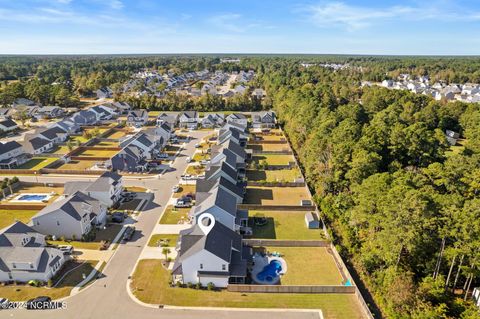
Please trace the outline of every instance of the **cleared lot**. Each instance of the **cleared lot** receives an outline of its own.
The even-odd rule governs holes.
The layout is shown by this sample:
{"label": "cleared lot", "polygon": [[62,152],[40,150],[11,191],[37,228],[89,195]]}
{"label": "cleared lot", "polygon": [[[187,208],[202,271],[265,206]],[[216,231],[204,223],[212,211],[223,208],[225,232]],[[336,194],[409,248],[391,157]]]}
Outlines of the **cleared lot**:
{"label": "cleared lot", "polygon": [[301,200],[306,200],[311,198],[305,187],[247,187],[246,195],[244,200],[245,204],[277,205],[282,205],[299,206]]}
{"label": "cleared lot", "polygon": [[301,172],[296,168],[291,169],[277,170],[247,170],[246,176],[249,181],[261,181],[274,182],[279,181],[292,182],[297,178],[301,178]]}
{"label": "cleared lot", "polygon": [[257,164],[262,164],[260,163],[266,162],[268,166],[269,165],[287,165],[291,162],[295,162],[293,155],[286,155],[266,154],[267,155],[261,154],[263,155],[255,155],[252,157],[252,161]]}

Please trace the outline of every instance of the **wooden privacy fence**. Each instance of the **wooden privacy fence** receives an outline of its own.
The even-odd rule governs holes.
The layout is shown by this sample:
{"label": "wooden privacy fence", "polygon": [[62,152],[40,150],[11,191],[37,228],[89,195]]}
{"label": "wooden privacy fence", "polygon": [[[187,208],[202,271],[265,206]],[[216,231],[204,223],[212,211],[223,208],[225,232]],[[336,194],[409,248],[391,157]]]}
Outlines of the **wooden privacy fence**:
{"label": "wooden privacy fence", "polygon": [[300,293],[329,294],[354,294],[356,287],[352,286],[342,286],[334,285],[336,286],[310,285],[259,285],[229,284],[226,289],[231,292],[258,293]]}
{"label": "wooden privacy fence", "polygon": [[255,186],[274,187],[305,187],[307,183],[303,182],[269,182],[251,181],[247,181],[247,186]]}
{"label": "wooden privacy fence", "polygon": [[248,143],[251,144],[287,144],[287,140],[285,139],[281,140],[249,140]]}
{"label": "wooden privacy fence", "polygon": [[261,210],[266,211],[270,210],[277,211],[297,211],[301,212],[310,211],[316,211],[316,207],[312,205],[305,206],[301,206],[295,205],[297,206],[287,205],[271,205],[251,204],[240,204],[237,206],[239,209],[250,210]]}
{"label": "wooden privacy fence", "polygon": [[291,155],[294,153],[290,150],[282,150],[274,151],[256,150],[254,149],[252,150],[254,155],[268,154],[279,155]]}
{"label": "wooden privacy fence", "polygon": [[285,240],[263,239],[243,239],[243,243],[244,243],[250,246],[261,246],[282,247],[330,247],[330,242],[323,240]]}

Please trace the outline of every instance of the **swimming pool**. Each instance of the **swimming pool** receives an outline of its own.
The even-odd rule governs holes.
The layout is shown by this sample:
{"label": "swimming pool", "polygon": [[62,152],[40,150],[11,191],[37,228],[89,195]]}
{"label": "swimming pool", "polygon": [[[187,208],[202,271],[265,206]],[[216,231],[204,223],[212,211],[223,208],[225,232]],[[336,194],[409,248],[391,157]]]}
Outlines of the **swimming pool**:
{"label": "swimming pool", "polygon": [[12,202],[43,202],[48,200],[52,197],[51,196],[50,194],[44,194],[40,193],[34,194],[35,193],[27,194],[24,193],[19,195],[12,200]]}
{"label": "swimming pool", "polygon": [[266,282],[273,282],[279,275],[282,270],[282,264],[280,261],[276,260],[271,260],[270,263],[265,266],[262,271],[258,273],[256,277],[259,281]]}

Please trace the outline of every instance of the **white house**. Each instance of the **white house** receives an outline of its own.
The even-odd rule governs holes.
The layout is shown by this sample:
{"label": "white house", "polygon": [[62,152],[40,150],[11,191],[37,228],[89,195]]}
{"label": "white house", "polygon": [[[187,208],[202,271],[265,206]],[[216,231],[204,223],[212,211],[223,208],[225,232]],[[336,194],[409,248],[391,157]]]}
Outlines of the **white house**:
{"label": "white house", "polygon": [[5,168],[9,169],[14,168],[25,163],[28,159],[23,148],[21,144],[15,141],[11,141],[4,143],[0,142],[0,168]]}
{"label": "white house", "polygon": [[26,138],[24,142],[22,142],[23,147],[25,151],[27,154],[36,155],[52,150],[54,145],[53,142],[42,137],[35,137],[31,138]]}
{"label": "white house", "polygon": [[127,124],[128,126],[139,127],[146,125],[148,121],[148,111],[144,109],[139,109],[137,110],[132,110],[128,112],[127,119]]}
{"label": "white house", "polygon": [[15,130],[18,129],[18,126],[16,122],[10,119],[5,119],[0,121],[0,131],[6,132],[10,132]]}
{"label": "white house", "polygon": [[0,231],[0,282],[8,282],[12,281],[25,282],[32,280],[37,280],[46,282],[54,276],[62,267],[65,262],[68,258],[63,252],[56,248],[50,247],[46,247],[45,236],[39,233],[30,227],[18,221]]}
{"label": "white house", "polygon": [[176,248],[178,255],[175,261],[172,272],[172,277],[175,282],[179,281],[184,284],[191,283],[195,284],[199,283],[203,286],[213,283],[217,287],[225,287],[230,283],[244,283],[247,273],[247,260],[246,256],[249,252],[249,247],[243,246],[241,235],[231,230],[215,220],[214,216],[207,214],[202,214],[200,217],[200,223],[186,230],[180,231],[180,237]]}
{"label": "white house", "polygon": [[195,111],[185,111],[180,114],[179,119],[179,125],[181,128],[196,129],[198,126],[199,119],[198,117],[198,113]]}
{"label": "white house", "polygon": [[232,113],[226,117],[226,121],[229,123],[234,123],[239,124],[247,127],[248,121],[245,115],[240,113]]}

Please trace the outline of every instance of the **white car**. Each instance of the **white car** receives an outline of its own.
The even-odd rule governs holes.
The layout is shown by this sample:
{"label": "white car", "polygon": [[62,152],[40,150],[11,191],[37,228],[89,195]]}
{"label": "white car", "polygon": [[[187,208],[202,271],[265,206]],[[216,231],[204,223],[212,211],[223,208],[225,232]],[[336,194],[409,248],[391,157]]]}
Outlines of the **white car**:
{"label": "white car", "polygon": [[172,190],[175,194],[176,193],[178,192],[180,188],[179,185],[174,185],[176,186],[173,186]]}
{"label": "white car", "polygon": [[187,157],[186,160],[187,163],[191,163],[192,162],[192,158],[191,157]]}

